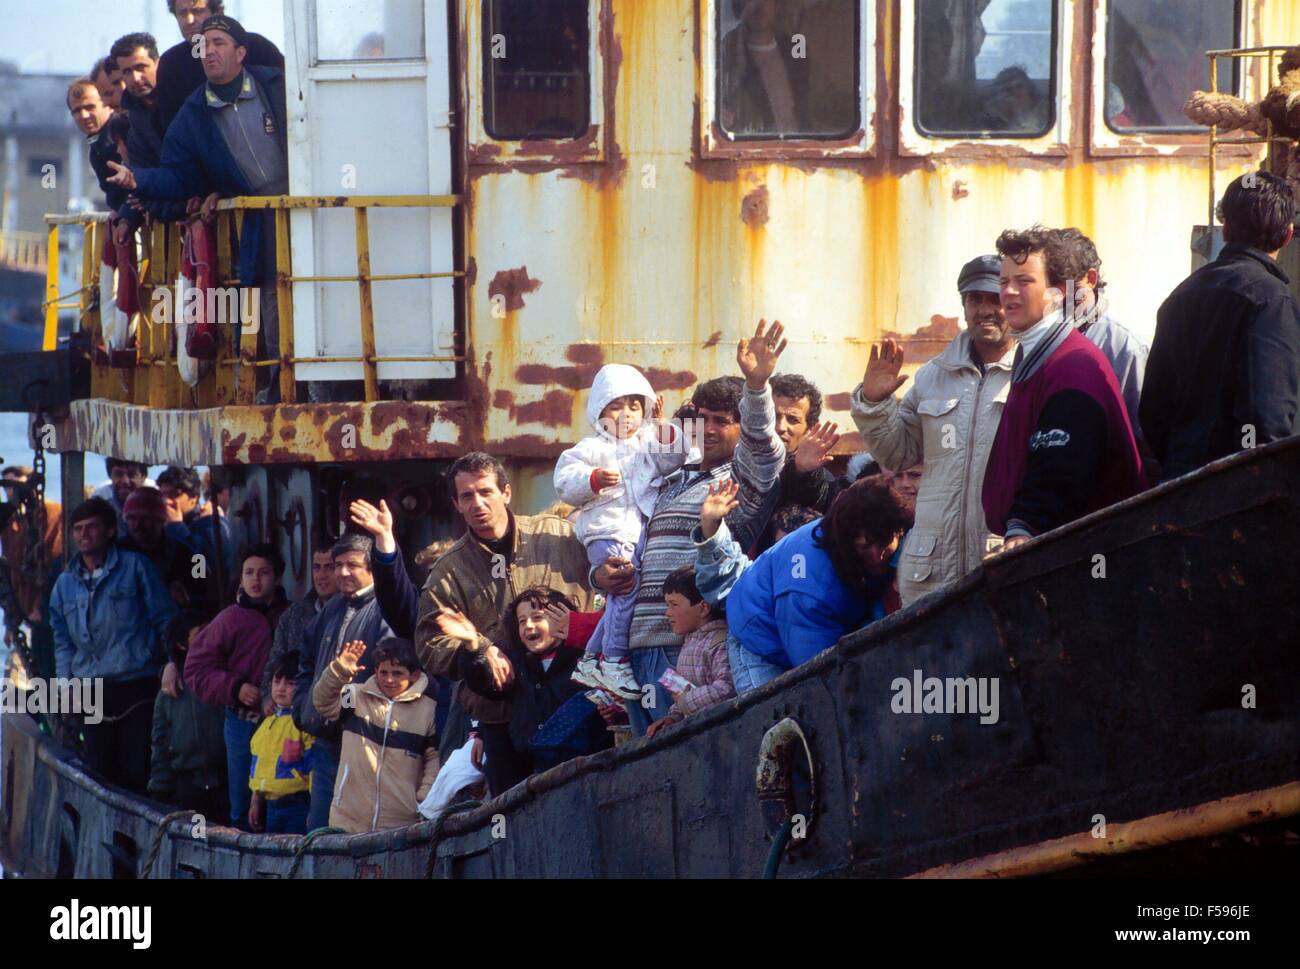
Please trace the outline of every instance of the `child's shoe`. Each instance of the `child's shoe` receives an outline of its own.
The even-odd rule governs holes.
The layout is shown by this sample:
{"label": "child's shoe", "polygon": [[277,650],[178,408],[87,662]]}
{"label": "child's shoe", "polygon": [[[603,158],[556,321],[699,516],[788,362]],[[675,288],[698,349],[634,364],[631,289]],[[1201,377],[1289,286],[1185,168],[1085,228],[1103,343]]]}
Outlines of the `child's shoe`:
{"label": "child's shoe", "polygon": [[598,689],[604,685],[599,676],[599,665],[596,657],[584,656],[579,662],[571,676],[572,681],[584,686]]}
{"label": "child's shoe", "polygon": [[638,700],[641,696],[641,690],[631,672],[631,664],[629,660],[615,661],[602,659],[599,666],[598,675],[601,681],[600,685],[620,698],[626,700]]}

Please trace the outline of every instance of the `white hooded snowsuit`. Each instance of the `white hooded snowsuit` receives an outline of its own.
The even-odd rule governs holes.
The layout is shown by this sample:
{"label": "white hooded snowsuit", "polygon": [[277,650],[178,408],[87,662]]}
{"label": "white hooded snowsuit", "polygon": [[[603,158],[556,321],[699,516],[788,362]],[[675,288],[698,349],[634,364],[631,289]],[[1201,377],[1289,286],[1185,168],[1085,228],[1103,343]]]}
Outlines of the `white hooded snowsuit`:
{"label": "white hooded snowsuit", "polygon": [[[681,468],[687,456],[679,431],[670,445],[657,444],[657,426],[649,420],[656,394],[642,373],[630,365],[608,364],[596,374],[587,403],[587,417],[595,432],[561,454],[554,473],[554,483],[559,499],[580,508],[575,524],[576,535],[586,546],[599,539],[610,539],[635,546],[640,540],[645,520],[652,514],[662,478]],[[621,441],[600,425],[600,414],[609,403],[628,394],[644,397],[646,421],[635,436]],[[596,469],[619,471],[621,483],[596,493],[591,486],[591,474]]]}
{"label": "white hooded snowsuit", "polygon": [[[639,587],[639,554],[645,522],[653,512],[662,479],[680,468],[687,458],[684,436],[676,429],[671,444],[659,444],[658,426],[649,419],[656,398],[653,389],[639,370],[627,365],[609,364],[597,373],[588,399],[587,416],[596,434],[582,440],[559,457],[554,476],[556,490],[561,499],[580,508],[574,526],[594,568],[613,555],[630,560],[637,569],[636,583],[627,594],[609,597],[603,616],[586,646],[586,656],[621,661],[626,658],[631,620]],[[631,395],[643,397],[646,419],[637,433],[622,440],[600,422],[602,410],[615,399]],[[597,493],[592,488],[591,476],[596,469],[619,471],[620,483]]]}

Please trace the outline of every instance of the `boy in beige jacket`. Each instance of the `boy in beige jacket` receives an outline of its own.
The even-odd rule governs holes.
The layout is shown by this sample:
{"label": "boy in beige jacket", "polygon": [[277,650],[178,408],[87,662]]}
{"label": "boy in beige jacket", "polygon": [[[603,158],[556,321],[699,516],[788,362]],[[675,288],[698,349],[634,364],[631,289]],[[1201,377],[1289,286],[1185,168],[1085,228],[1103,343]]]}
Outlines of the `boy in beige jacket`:
{"label": "boy in beige jacket", "polygon": [[419,665],[410,641],[389,637],[375,647],[375,674],[360,684],[350,683],[367,648],[361,640],[348,642],[322,675],[313,692],[313,702],[326,721],[342,720],[343,734],[339,771],[328,823],[349,833],[403,827],[422,820],[417,807],[430,790],[440,767],[435,721],[436,701],[423,694],[430,681]]}

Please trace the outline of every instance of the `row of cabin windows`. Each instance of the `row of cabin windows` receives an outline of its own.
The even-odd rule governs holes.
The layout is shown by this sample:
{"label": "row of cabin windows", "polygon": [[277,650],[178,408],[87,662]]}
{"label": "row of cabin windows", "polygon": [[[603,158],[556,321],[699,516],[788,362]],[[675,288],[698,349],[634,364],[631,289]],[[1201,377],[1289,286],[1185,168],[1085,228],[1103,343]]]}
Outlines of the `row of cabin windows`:
{"label": "row of cabin windows", "polygon": [[[834,140],[848,137],[860,128],[862,0],[716,0],[716,123],[734,141],[780,139]],[[1062,43],[1058,0],[915,0],[915,122],[920,133],[934,137],[1036,138],[1048,133],[1056,124],[1058,47]],[[482,0],[485,131],[496,140],[564,139],[585,135],[590,123],[591,75],[589,0]],[[1239,27],[1241,0],[1107,0],[1104,120],[1116,132],[1195,130],[1181,110],[1190,92],[1210,86],[1206,50],[1234,47]],[[394,0],[316,0],[317,58],[322,61],[423,58],[422,4]]]}

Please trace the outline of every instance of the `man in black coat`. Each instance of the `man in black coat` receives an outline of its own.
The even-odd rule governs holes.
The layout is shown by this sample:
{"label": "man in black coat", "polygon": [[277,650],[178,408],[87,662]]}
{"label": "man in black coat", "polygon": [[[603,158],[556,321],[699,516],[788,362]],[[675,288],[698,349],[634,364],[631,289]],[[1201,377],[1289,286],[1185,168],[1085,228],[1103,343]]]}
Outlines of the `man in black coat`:
{"label": "man in black coat", "polygon": [[[167,0],[169,12],[175,17],[184,39],[162,54],[157,66],[157,93],[160,116],[164,129],[169,126],[188,96],[206,81],[202,60],[196,47],[199,43],[204,22],[211,16],[224,14],[224,6],[221,0]],[[245,66],[270,67],[283,70],[285,63],[283,55],[273,43],[260,34],[248,32]]]}
{"label": "man in black coat", "polygon": [[1142,428],[1168,481],[1236,451],[1285,438],[1300,431],[1300,307],[1289,289],[1290,281],[1275,259],[1293,237],[1297,202],[1287,181],[1267,173],[1253,171],[1235,180],[1227,189],[1219,206],[1226,244],[1217,259],[1193,273],[1173,291],[1160,308],[1139,408]]}

